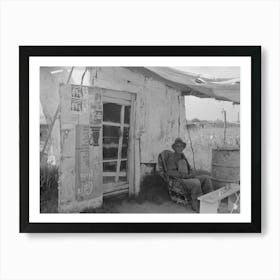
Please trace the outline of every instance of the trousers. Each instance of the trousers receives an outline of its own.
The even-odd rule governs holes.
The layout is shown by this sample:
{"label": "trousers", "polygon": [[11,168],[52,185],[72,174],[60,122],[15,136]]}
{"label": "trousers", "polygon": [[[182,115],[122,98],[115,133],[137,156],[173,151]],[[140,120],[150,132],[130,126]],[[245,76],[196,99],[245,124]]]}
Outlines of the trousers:
{"label": "trousers", "polygon": [[190,196],[192,204],[192,208],[196,211],[198,212],[199,208],[199,204],[198,197],[209,192],[213,191],[213,188],[211,179],[209,175],[208,175],[200,174],[202,175],[197,175],[193,178],[189,179],[180,179],[182,180],[180,186],[181,186],[181,190],[188,196]]}

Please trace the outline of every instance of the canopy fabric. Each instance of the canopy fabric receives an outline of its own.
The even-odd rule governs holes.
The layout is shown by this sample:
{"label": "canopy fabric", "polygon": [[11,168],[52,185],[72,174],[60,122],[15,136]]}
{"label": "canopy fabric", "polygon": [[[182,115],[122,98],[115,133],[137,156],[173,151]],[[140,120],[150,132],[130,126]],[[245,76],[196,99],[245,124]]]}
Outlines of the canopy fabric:
{"label": "canopy fabric", "polygon": [[240,78],[218,79],[210,79],[197,74],[185,72],[180,71],[176,69],[168,67],[127,67],[131,70],[140,72],[146,76],[149,76],[164,82],[172,87],[176,88],[181,91],[183,95],[191,95],[196,96],[202,98],[213,98],[218,100],[229,101],[234,102],[232,103],[240,104]]}

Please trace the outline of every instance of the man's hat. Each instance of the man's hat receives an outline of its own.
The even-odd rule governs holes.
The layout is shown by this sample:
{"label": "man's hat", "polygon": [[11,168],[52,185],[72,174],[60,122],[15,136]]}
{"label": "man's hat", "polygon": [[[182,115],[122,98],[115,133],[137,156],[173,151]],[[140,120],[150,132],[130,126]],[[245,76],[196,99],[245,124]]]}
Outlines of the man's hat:
{"label": "man's hat", "polygon": [[176,149],[174,149],[175,145],[181,143],[179,144],[183,144],[184,148],[186,147],[186,143],[180,138],[176,138],[173,144],[172,145],[172,149],[174,150]]}

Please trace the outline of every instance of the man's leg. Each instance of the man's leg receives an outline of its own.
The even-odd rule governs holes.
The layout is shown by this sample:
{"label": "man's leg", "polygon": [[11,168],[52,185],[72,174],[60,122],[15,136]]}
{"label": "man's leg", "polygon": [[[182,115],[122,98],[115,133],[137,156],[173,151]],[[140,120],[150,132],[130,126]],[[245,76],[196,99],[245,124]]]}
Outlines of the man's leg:
{"label": "man's leg", "polygon": [[210,176],[206,175],[198,175],[194,177],[198,179],[199,179],[200,183],[201,183],[201,187],[203,194],[209,193],[209,192],[213,191],[212,181],[211,180]]}
{"label": "man's leg", "polygon": [[182,187],[186,194],[190,194],[191,196],[192,208],[197,212],[199,212],[199,202],[197,198],[203,194],[202,190],[201,189],[201,184],[199,179],[195,178],[193,179],[183,179],[182,182],[183,182]]}

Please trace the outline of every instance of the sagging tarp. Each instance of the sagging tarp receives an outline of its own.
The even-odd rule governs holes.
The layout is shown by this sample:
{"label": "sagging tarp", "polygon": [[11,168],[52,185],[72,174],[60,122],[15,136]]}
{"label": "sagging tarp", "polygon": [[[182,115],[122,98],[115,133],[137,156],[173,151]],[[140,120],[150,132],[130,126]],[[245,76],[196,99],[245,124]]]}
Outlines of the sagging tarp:
{"label": "sagging tarp", "polygon": [[217,100],[228,101],[238,104],[240,104],[240,78],[222,79],[223,78],[215,79],[210,79],[197,74],[189,73],[180,71],[174,68],[166,67],[127,67],[132,71],[136,71],[141,73],[147,77],[151,77],[164,82],[168,85],[177,89],[181,91],[183,95],[191,95],[202,98],[213,98]]}

